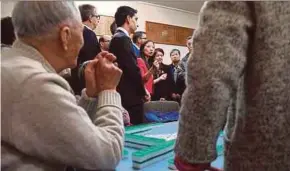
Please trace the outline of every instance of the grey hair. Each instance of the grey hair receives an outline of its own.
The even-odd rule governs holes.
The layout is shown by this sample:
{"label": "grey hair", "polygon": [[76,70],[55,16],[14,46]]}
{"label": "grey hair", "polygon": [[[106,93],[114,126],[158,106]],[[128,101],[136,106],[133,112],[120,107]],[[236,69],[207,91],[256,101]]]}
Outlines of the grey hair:
{"label": "grey hair", "polygon": [[49,35],[56,29],[58,25],[62,24],[66,24],[70,26],[77,22],[81,22],[80,13],[78,9],[75,5],[73,1],[20,1],[15,4],[12,14],[12,21],[14,26],[15,32],[18,37],[33,37]]}

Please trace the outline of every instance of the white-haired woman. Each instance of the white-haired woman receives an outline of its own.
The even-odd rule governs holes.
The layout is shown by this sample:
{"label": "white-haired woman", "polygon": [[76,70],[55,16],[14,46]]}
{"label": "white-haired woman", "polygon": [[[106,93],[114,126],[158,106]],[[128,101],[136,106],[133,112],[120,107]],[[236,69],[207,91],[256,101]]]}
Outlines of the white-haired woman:
{"label": "white-haired woman", "polygon": [[1,65],[2,75],[1,91],[2,95],[1,126],[1,169],[6,170],[30,171],[43,170],[62,170],[67,166],[91,170],[99,170],[114,169],[117,165],[121,158],[123,145],[123,135],[124,135],[120,96],[116,91],[116,87],[123,72],[113,64],[115,57],[107,52],[101,53],[92,61],[88,65],[85,70],[86,88],[82,92],[82,96],[78,102],[73,95],[69,85],[58,73],[67,68],[72,68],[76,66],[77,56],[83,44],[83,27],[78,9],[74,6],[73,2],[65,1],[21,1],[16,3],[13,11],[12,18],[17,38],[12,47],[2,51],[2,61]]}

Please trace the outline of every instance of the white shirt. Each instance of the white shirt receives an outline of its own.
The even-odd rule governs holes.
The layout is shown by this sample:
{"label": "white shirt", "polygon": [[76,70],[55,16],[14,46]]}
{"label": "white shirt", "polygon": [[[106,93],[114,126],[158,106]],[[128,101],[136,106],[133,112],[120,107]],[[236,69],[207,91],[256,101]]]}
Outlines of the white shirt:
{"label": "white shirt", "polygon": [[82,25],[89,29],[93,31],[91,28],[84,24]]}
{"label": "white shirt", "polygon": [[134,42],[133,44],[139,51],[140,49]]}
{"label": "white shirt", "polygon": [[127,33],[127,29],[126,31],[123,27],[119,27],[115,30],[120,30],[124,32],[128,37],[130,37],[128,31]]}

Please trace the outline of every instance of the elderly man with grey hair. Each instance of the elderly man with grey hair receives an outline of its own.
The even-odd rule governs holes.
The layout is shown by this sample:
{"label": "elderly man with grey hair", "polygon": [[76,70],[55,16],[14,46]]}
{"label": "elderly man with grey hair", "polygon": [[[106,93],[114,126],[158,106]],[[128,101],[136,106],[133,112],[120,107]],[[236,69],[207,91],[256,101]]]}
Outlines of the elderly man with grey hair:
{"label": "elderly man with grey hair", "polygon": [[84,28],[83,31],[84,44],[80,51],[78,55],[77,63],[77,67],[73,68],[71,72],[71,76],[68,80],[71,86],[75,93],[75,94],[80,95],[83,88],[85,88],[85,81],[83,78],[79,78],[78,76],[79,70],[80,65],[87,61],[94,59],[97,54],[101,52],[100,45],[98,41],[97,37],[94,31],[99,23],[100,16],[97,14],[97,10],[95,6],[88,4],[84,4],[79,6],[80,13]]}
{"label": "elderly man with grey hair", "polygon": [[2,61],[1,65],[2,75],[2,90],[1,151],[1,170],[7,170],[28,171],[63,170],[68,166],[76,168],[91,170],[106,170],[115,169],[121,158],[122,152],[124,131],[123,126],[120,95],[116,91],[116,87],[123,72],[113,64],[115,56],[107,52],[102,52],[88,64],[85,70],[86,88],[82,92],[82,97],[78,100],[72,95],[70,85],[58,74],[63,69],[75,67],[79,51],[83,44],[83,27],[78,9],[74,6],[73,2],[65,1],[21,1],[16,3],[13,11],[12,18],[17,38],[12,47],[2,50]]}

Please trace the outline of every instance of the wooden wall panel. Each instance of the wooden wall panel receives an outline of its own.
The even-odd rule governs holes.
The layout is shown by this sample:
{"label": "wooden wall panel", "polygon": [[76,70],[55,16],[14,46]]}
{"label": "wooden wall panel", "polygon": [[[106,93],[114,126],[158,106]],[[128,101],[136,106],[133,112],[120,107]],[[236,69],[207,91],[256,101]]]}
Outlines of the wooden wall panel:
{"label": "wooden wall panel", "polygon": [[112,35],[110,30],[110,26],[113,22],[114,21],[114,17],[110,16],[101,16],[100,18],[100,22],[96,29],[94,30],[97,36],[104,35]]}
{"label": "wooden wall panel", "polygon": [[176,26],[158,23],[147,21],[146,22],[146,28],[147,38],[155,42],[155,43],[171,45],[186,46],[185,41],[187,37],[192,35],[194,30],[194,29]]}

